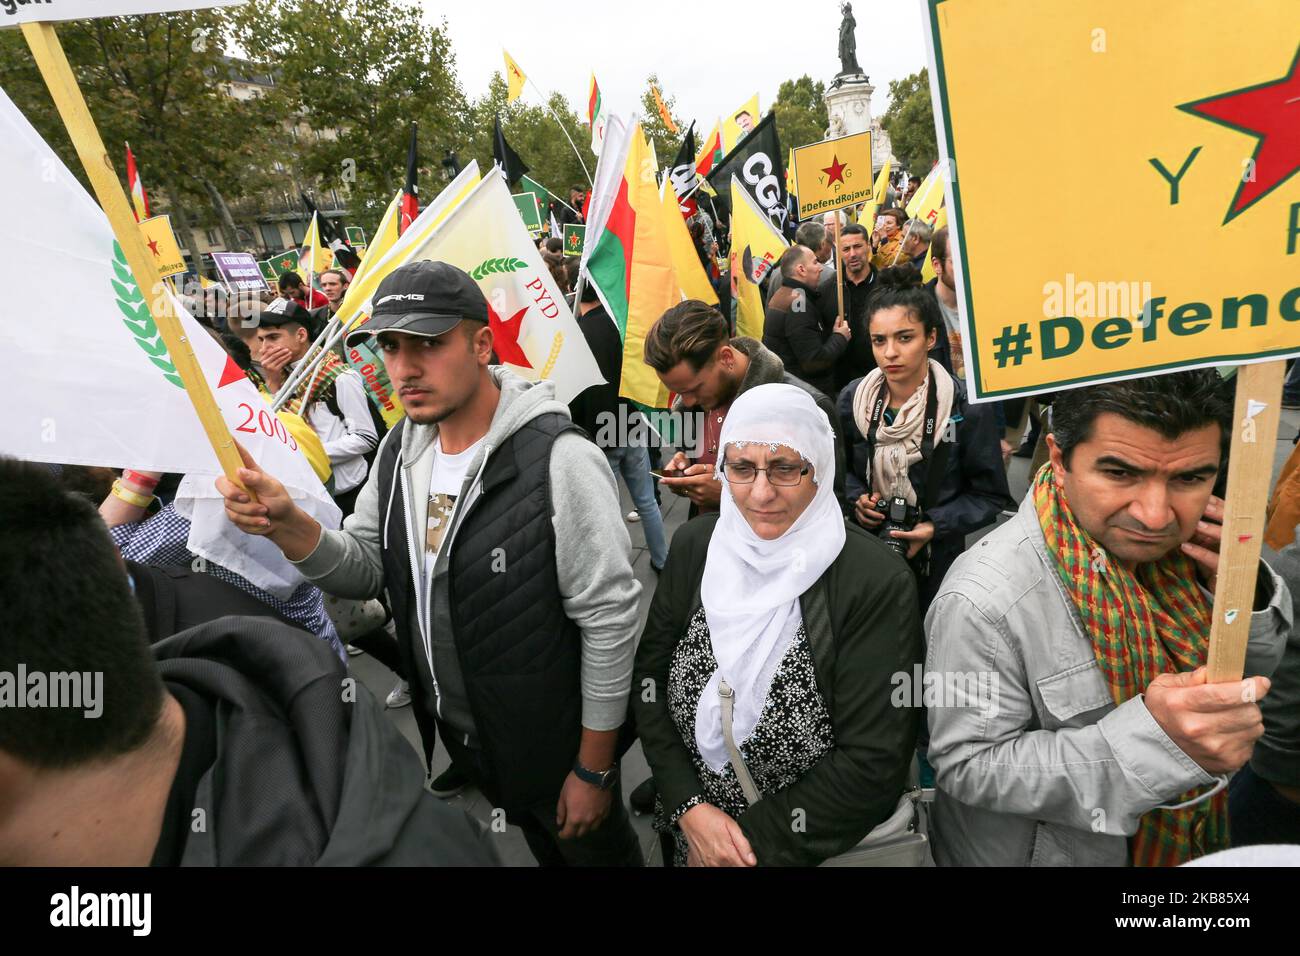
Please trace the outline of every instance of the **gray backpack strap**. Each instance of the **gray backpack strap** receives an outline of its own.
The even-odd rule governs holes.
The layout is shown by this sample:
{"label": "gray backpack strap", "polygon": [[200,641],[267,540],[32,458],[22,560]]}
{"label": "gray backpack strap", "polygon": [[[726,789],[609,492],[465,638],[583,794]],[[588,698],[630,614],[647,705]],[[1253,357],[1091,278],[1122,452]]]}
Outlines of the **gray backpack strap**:
{"label": "gray backpack strap", "polygon": [[735,693],[720,675],[718,688],[721,701],[721,712],[723,736],[731,765],[748,803],[752,805],[761,799],[761,794],[756,787],[750,775],[734,739],[733,730],[734,702]]}

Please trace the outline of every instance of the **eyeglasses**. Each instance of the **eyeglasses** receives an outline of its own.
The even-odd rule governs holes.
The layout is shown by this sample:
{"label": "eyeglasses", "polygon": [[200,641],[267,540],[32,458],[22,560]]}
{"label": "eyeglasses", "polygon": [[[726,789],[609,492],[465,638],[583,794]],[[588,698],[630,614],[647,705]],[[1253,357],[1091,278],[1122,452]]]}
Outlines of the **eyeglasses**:
{"label": "eyeglasses", "polygon": [[803,476],[808,475],[812,468],[807,464],[778,463],[765,468],[759,468],[746,462],[724,462],[722,467],[724,475],[729,482],[735,484],[747,484],[755,482],[757,472],[765,472],[769,483],[775,486],[794,486],[799,484]]}

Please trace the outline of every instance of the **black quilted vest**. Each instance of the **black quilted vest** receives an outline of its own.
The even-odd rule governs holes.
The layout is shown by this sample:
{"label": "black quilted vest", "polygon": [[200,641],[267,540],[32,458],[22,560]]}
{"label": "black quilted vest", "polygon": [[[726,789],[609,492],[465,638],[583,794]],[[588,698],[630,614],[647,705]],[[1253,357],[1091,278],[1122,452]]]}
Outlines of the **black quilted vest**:
{"label": "black quilted vest", "polygon": [[[546,413],[525,424],[491,452],[481,478],[479,492],[459,521],[452,544],[448,597],[456,648],[488,777],[483,788],[496,805],[510,810],[556,798],[578,752],[581,734],[580,630],[564,613],[558,586],[548,464],[554,440],[565,431],[581,431],[564,414]],[[410,620],[417,599],[407,551],[408,522],[400,486],[392,488],[405,419],[396,426],[379,459],[379,508],[388,509],[387,546],[381,554],[404,667],[409,678],[415,714],[428,760],[434,745],[433,709],[414,668],[427,666],[419,633],[411,633]],[[414,494],[427,494],[427,489],[412,489]]]}

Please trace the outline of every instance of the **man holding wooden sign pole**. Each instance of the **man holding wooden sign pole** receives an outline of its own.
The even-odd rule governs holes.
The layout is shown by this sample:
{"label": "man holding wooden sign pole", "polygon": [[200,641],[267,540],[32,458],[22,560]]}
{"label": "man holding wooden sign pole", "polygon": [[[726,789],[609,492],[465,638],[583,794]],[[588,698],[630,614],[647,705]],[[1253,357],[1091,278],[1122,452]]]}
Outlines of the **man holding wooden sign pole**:
{"label": "man holding wooden sign pole", "polygon": [[[1300,301],[1287,226],[1300,210],[1294,135],[1300,91],[1293,8],[1284,0],[1263,0],[1248,23],[1235,21],[1228,0],[1191,0],[1177,6],[1084,0],[1065,6],[1013,0],[993,6],[966,0],[927,0],[932,89],[943,165],[950,170],[949,217],[968,383],[976,401],[1056,391],[1047,441],[1052,460],[1035,476],[1018,516],[982,540],[954,565],[927,618],[929,678],[944,686],[975,674],[991,694],[929,710],[930,758],[936,770],[935,846],[938,863],[1174,865],[1228,846],[1225,776],[1243,766],[1263,728],[1259,708],[1292,622],[1287,587],[1258,559],[1280,405],[1283,359],[1300,351]],[[1058,238],[1008,260],[1001,250],[1005,218],[999,173],[1008,141],[1025,146],[1018,184],[1025,195],[1048,197],[1035,208],[1036,229]],[[1125,196],[1126,212],[1153,243],[1113,243],[1112,207],[1091,200],[1099,187]],[[1016,85],[995,80],[986,65],[1004,59],[1019,63]],[[1213,367],[1240,364],[1230,384]],[[1127,90],[1124,97],[1097,97],[1099,86]],[[1227,471],[1224,501],[1210,493]]]}

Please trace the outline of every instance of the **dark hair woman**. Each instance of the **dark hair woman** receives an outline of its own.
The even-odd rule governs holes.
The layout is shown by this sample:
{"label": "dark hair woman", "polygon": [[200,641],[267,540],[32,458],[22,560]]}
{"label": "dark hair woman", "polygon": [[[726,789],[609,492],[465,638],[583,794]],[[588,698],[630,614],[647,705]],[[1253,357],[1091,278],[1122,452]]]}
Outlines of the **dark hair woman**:
{"label": "dark hair woman", "polygon": [[965,536],[994,522],[999,512],[1012,504],[1002,459],[996,414],[992,406],[967,404],[965,385],[928,356],[943,322],[934,294],[922,286],[919,272],[907,266],[882,270],[868,305],[867,328],[878,368],[842,389],[837,404],[844,436],[850,437],[845,491],[856,523],[881,535],[909,560],[918,579],[923,613],[953,561],[965,549]]}

